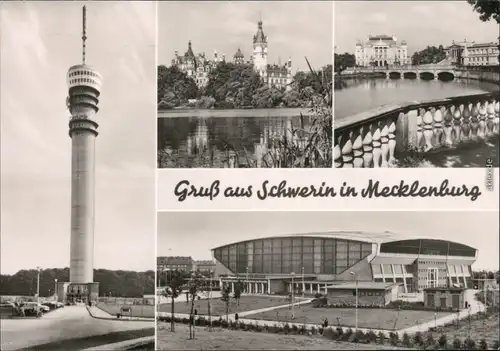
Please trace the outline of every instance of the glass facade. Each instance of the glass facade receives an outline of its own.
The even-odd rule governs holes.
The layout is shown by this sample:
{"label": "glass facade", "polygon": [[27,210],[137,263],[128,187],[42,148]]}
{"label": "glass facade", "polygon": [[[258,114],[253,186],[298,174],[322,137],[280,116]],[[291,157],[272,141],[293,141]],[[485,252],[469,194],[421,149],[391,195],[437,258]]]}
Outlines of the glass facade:
{"label": "glass facade", "polygon": [[475,249],[465,245],[442,240],[422,239],[418,240],[406,240],[380,244],[382,245],[380,251],[382,253],[411,254],[434,255],[451,256],[475,257],[476,251]]}
{"label": "glass facade", "polygon": [[297,274],[339,274],[355,264],[372,253],[372,244],[368,243],[330,238],[302,237],[267,238],[237,243],[213,249],[215,258],[234,273],[241,273],[268,274],[289,274],[293,271]]}

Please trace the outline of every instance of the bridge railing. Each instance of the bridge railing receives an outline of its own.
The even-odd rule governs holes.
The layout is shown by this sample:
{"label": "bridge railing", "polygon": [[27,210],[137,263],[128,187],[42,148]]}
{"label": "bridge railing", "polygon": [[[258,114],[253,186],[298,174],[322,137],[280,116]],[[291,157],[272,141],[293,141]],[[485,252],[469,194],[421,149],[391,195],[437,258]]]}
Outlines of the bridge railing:
{"label": "bridge railing", "polygon": [[459,144],[483,140],[499,133],[500,92],[452,97],[444,99],[427,101],[418,101],[399,104],[385,105],[375,109],[348,117],[339,121],[334,120],[334,157],[335,167],[362,167],[366,168],[379,167],[390,167],[395,165],[397,157],[411,152],[424,153],[441,149],[455,147]]}

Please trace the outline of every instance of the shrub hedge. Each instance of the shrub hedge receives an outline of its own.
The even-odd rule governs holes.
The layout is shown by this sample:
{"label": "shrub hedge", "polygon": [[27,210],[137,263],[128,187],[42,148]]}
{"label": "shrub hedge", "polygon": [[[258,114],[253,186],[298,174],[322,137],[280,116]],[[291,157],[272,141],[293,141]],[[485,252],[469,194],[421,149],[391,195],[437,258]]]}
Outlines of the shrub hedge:
{"label": "shrub hedge", "polygon": [[[441,334],[437,341],[430,333],[424,338],[423,333],[418,332],[411,336],[405,333],[400,337],[398,333],[394,332],[390,332],[388,337],[382,332],[376,334],[372,331],[364,332],[361,330],[354,331],[350,328],[345,329],[340,327],[317,328],[315,327],[307,328],[305,324],[299,325],[295,324],[289,325],[289,323],[268,325],[259,325],[256,321],[252,323],[246,323],[242,321],[237,322],[232,320],[227,321],[222,318],[217,319],[212,319],[212,327],[233,330],[239,330],[255,332],[261,332],[290,335],[320,335],[331,340],[349,342],[368,344],[379,344],[383,345],[388,343],[392,346],[413,347],[428,349],[437,349],[472,350],[476,349],[487,350],[497,350],[500,344],[499,341],[495,341],[492,345],[488,345],[487,341],[483,339],[477,342],[473,340],[469,339],[462,340],[458,338],[454,339],[450,346],[446,334]],[[207,318],[203,317],[198,317],[195,322],[196,326],[204,327],[210,324]],[[189,324],[189,318],[184,318],[176,317],[174,319],[176,323]],[[158,317],[158,322],[171,322],[171,316]]]}

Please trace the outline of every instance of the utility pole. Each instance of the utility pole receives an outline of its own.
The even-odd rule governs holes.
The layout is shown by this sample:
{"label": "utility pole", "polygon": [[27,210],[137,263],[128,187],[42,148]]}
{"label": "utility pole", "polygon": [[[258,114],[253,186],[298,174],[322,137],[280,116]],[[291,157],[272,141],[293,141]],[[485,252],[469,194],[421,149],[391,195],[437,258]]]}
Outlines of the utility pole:
{"label": "utility pole", "polygon": [[304,267],[301,268],[302,272],[302,298],[304,298],[305,283],[304,282]]}
{"label": "utility pole", "polygon": [[246,270],[246,281],[245,288],[247,295],[249,292],[249,284],[250,284],[248,280],[249,278],[249,269],[247,265]]}
{"label": "utility pole", "polygon": [[294,313],[294,289],[295,291],[294,284],[294,278],[295,274],[293,271],[291,274],[292,278],[291,301],[292,312],[291,319],[293,320],[295,316]]}
{"label": "utility pole", "polygon": [[359,330],[358,329],[358,297],[359,293],[357,275],[355,272],[351,272],[349,273],[355,280],[355,285],[356,283],[355,292],[356,297],[355,304],[355,331]]}
{"label": "utility pole", "polygon": [[211,305],[212,289],[213,277],[212,279],[213,273],[212,269],[210,269],[210,278],[209,282],[210,286],[209,287],[208,306],[209,322],[209,330],[211,333],[212,329],[212,325],[211,312]]}
{"label": "utility pole", "polygon": [[40,302],[39,298],[40,288],[40,275],[41,267],[38,267],[37,265],[37,315],[39,312],[39,308]]}

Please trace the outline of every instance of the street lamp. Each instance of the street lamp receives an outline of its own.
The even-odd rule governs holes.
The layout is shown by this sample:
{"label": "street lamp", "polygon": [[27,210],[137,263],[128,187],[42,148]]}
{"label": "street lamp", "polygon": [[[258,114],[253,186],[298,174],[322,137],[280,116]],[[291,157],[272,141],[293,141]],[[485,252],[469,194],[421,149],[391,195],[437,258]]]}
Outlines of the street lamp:
{"label": "street lamp", "polygon": [[351,271],[349,274],[350,275],[354,278],[356,283],[355,294],[356,298],[355,307],[355,329],[357,332],[358,326],[358,286],[357,274]]}
{"label": "street lamp", "polygon": [[40,275],[41,267],[37,266],[36,269],[37,267],[37,315],[39,311],[39,302],[40,284]]}
{"label": "street lamp", "polygon": [[246,270],[246,280],[245,289],[248,294],[249,290],[249,284],[250,284],[248,280],[249,278],[249,269],[247,265]]}
{"label": "street lamp", "polygon": [[211,300],[212,294],[213,272],[211,268],[210,271],[209,291],[208,302],[208,306],[209,324],[209,331],[212,331],[212,327],[211,312]]}
{"label": "street lamp", "polygon": [[292,312],[291,319],[294,319],[295,315],[294,314],[294,291],[295,289],[294,284],[294,280],[295,272],[291,272],[292,284],[291,298],[291,302]]}
{"label": "street lamp", "polygon": [[304,298],[305,283],[304,282],[304,267],[301,267],[302,273],[302,298]]}
{"label": "street lamp", "polygon": [[485,311],[486,311],[488,306],[487,305],[487,301],[488,301],[487,297],[486,282],[487,278],[487,274],[485,271],[484,275],[483,288],[484,297],[484,301]]}

